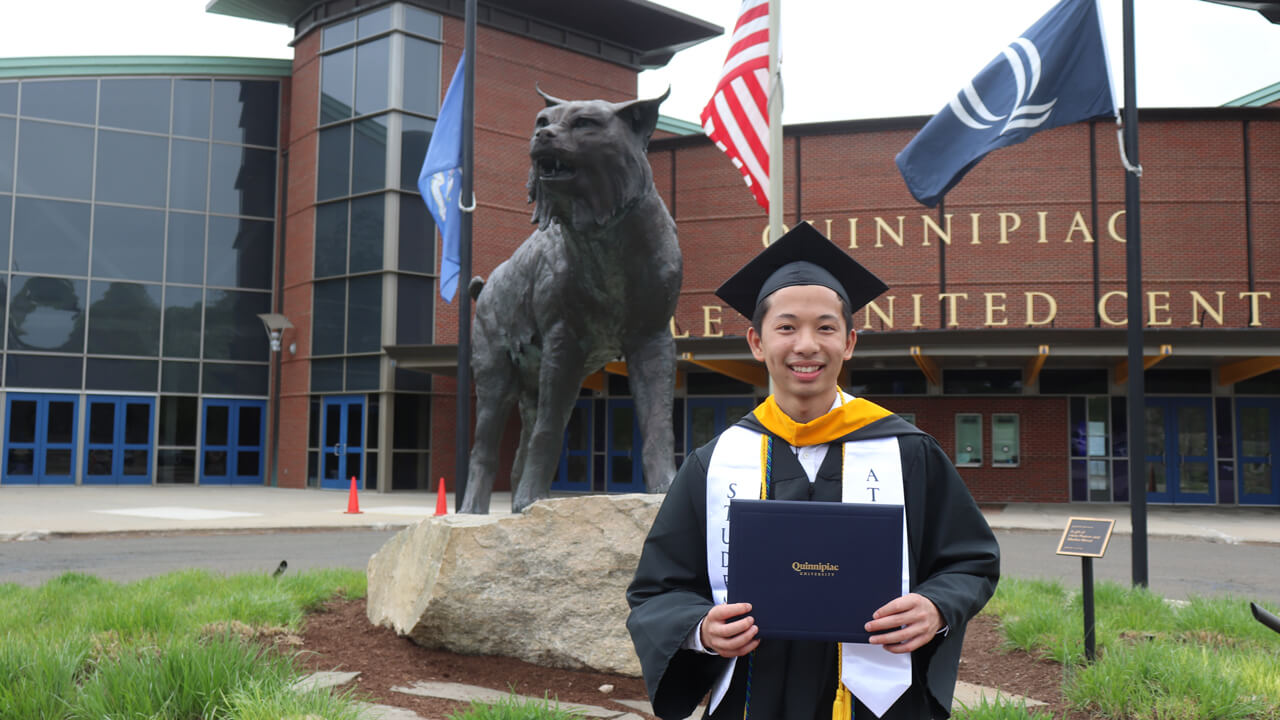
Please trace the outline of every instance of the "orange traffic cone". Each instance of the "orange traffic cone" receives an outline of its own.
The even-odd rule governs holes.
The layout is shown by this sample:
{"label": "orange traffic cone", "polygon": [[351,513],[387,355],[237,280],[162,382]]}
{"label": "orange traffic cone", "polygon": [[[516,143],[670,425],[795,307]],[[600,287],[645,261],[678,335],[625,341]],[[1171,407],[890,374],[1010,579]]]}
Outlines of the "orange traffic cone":
{"label": "orange traffic cone", "polygon": [[357,481],[355,475],[351,479],[349,494],[348,505],[345,514],[362,514],[359,508],[357,486]]}
{"label": "orange traffic cone", "polygon": [[442,516],[447,514],[448,510],[445,489],[445,482],[443,477],[440,477],[438,485],[438,492],[436,508],[434,515],[437,516]]}

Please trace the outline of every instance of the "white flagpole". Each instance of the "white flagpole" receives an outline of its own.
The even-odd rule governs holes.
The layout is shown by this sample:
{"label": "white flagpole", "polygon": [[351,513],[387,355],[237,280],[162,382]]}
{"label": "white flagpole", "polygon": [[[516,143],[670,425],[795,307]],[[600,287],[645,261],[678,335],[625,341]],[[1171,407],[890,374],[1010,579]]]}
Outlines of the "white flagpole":
{"label": "white flagpole", "polygon": [[783,138],[782,115],[783,95],[779,67],[780,13],[780,0],[769,0],[768,12],[769,22],[769,34],[768,47],[770,88],[768,101],[769,119],[769,186],[768,190],[769,208],[770,243],[783,236]]}

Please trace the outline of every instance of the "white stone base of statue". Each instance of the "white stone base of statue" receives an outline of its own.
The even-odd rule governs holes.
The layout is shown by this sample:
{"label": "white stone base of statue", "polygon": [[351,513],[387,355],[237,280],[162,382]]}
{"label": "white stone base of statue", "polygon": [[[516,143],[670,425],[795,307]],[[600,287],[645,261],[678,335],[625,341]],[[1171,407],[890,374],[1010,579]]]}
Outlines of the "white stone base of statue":
{"label": "white stone base of statue", "polygon": [[556,498],[537,502],[521,514],[498,516],[461,514],[429,518],[393,537],[371,558],[368,567],[368,618],[376,625],[389,627],[423,646],[468,654],[509,656],[544,666],[595,670],[639,677],[641,670],[625,625],[628,609],[624,593],[633,576],[643,542],[664,496],[649,493]]}

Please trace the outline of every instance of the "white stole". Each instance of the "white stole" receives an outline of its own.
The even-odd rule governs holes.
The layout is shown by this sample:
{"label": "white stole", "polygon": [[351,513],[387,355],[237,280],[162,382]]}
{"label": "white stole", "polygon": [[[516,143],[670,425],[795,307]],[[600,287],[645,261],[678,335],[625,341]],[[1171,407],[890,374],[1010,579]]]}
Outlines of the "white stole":
{"label": "white stole", "polygon": [[[734,498],[759,498],[762,479],[762,434],[736,425],[721,434],[714,449],[707,473],[706,490],[707,531],[706,538],[706,555],[713,600],[717,604],[726,603],[729,538],[728,502]],[[900,452],[896,436],[843,443],[842,501],[905,506]],[[911,655],[891,653],[877,645],[842,643],[841,682],[879,718],[911,684]],[[728,690],[736,662],[734,657],[714,684],[708,711],[714,712]],[[910,585],[905,508],[903,512],[902,594],[908,594]]]}

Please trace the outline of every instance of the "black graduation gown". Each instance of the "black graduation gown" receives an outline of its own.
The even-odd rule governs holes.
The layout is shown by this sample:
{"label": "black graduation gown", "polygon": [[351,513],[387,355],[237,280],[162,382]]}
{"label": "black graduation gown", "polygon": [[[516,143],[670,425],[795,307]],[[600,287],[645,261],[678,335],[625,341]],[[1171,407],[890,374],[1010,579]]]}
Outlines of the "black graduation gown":
{"label": "black graduation gown", "polygon": [[[929,598],[938,608],[949,631],[913,653],[913,685],[885,714],[884,719],[948,718],[966,622],[982,608],[993,593],[999,577],[999,549],[992,532],[952,464],[933,438],[892,414],[856,430],[835,442],[898,436],[902,460],[912,591]],[[680,468],[647,538],[627,598],[632,611],[627,622],[642,668],[655,715],[664,720],[686,718],[704,698],[729,660],[680,647],[712,605],[705,555],[707,469],[715,444],[714,440],[691,454]],[[785,720],[830,719],[837,679],[835,643],[763,640],[751,658],[739,658],[728,693],[710,719],[741,718],[750,673],[750,718]],[[841,498],[840,452],[828,452],[812,485],[794,454],[775,434],[770,498],[838,502]],[[875,717],[861,702],[855,702],[855,719]],[[752,414],[738,423],[768,434]]]}

